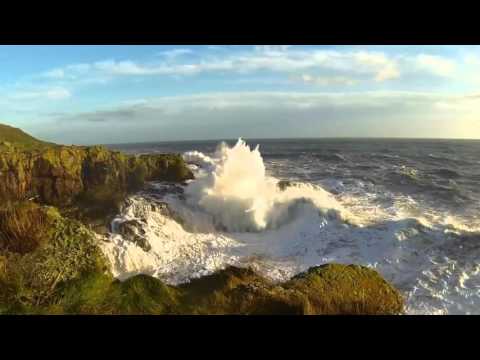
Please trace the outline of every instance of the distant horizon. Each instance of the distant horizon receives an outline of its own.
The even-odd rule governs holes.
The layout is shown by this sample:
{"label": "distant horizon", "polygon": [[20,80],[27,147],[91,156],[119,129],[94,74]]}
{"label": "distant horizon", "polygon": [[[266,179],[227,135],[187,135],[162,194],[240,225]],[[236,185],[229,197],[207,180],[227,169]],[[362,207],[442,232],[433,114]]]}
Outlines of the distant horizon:
{"label": "distant horizon", "polygon": [[240,137],[236,138],[203,139],[182,140],[168,141],[145,141],[139,142],[117,143],[89,144],[85,146],[98,145],[108,146],[121,145],[131,145],[154,144],[192,142],[190,143],[199,142],[213,142],[230,141],[235,142],[240,138],[246,141],[283,140],[407,140],[430,141],[480,141],[480,138],[419,138],[410,137],[412,138],[396,137],[302,137],[280,138],[253,138]]}

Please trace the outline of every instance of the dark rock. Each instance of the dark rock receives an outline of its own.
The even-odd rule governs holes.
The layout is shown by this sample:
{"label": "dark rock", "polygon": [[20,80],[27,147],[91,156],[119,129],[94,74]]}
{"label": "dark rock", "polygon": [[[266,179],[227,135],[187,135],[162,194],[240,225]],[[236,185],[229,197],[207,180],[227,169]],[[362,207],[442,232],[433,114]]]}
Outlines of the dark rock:
{"label": "dark rock", "polygon": [[126,240],[136,244],[137,245],[147,252],[151,250],[151,246],[148,241],[145,237],[145,231],[143,228],[143,223],[137,220],[129,220],[124,222],[123,222],[118,225],[118,231],[123,237]]}
{"label": "dark rock", "polygon": [[280,190],[283,191],[288,187],[292,186],[292,183],[290,181],[286,180],[282,180],[278,182],[277,185]]}

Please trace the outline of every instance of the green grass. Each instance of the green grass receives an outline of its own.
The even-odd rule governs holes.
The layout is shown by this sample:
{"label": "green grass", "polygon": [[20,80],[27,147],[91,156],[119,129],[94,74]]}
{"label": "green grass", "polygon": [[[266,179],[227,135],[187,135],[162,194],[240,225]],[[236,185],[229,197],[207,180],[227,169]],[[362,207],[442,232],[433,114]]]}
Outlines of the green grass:
{"label": "green grass", "polygon": [[28,150],[47,147],[55,145],[55,144],[39,140],[21,130],[17,128],[2,124],[0,124],[0,152],[4,148],[11,146]]}

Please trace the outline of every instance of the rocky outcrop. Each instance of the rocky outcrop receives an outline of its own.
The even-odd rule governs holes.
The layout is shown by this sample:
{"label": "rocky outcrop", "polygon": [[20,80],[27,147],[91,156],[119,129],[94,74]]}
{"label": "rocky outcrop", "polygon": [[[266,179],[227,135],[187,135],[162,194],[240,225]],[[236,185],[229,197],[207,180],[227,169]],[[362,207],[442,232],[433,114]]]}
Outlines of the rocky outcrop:
{"label": "rocky outcrop", "polygon": [[[62,313],[89,314],[191,314],[208,315],[212,314],[265,315],[386,315],[402,314],[403,310],[403,300],[400,294],[374,271],[363,267],[332,264],[313,268],[283,284],[273,284],[249,268],[230,267],[179,286],[170,286],[157,279],[147,275],[137,275],[123,282],[117,281],[109,282],[105,275],[93,274],[77,281],[72,282],[65,287],[67,297],[62,300]],[[369,279],[370,286],[363,289],[364,279]],[[332,288],[342,289],[342,292],[328,293]],[[88,292],[94,293],[96,297],[93,303]],[[336,283],[329,283],[329,278],[337,278]]]}
{"label": "rocky outcrop", "polygon": [[4,148],[0,153],[0,201],[11,200],[22,200],[35,197],[42,203],[60,206],[70,205],[84,194],[88,200],[92,200],[92,192],[107,192],[113,194],[123,194],[131,190],[141,187],[145,180],[183,181],[192,177],[192,173],[185,165],[180,155],[152,155],[130,156],[101,147],[52,146],[45,149],[39,149],[26,151],[15,147]]}

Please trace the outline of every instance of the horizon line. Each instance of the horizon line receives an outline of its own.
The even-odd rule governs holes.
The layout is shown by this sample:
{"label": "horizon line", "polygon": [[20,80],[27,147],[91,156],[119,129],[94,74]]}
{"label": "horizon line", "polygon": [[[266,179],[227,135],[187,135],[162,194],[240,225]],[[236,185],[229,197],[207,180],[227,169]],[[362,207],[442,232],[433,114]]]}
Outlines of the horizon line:
{"label": "horizon line", "polygon": [[160,140],[133,142],[105,143],[99,144],[104,146],[123,145],[154,144],[157,143],[170,143],[193,142],[236,141],[240,138],[244,140],[316,140],[385,140],[426,140],[430,141],[434,140],[441,141],[451,140],[462,141],[480,141],[480,138],[437,138],[431,137],[427,138],[417,137],[348,137],[327,137],[277,137],[265,138],[243,137],[241,136],[234,138],[199,139],[171,140]]}

